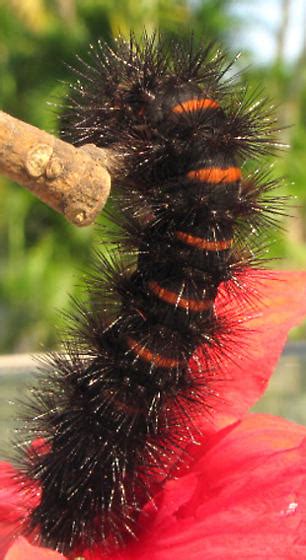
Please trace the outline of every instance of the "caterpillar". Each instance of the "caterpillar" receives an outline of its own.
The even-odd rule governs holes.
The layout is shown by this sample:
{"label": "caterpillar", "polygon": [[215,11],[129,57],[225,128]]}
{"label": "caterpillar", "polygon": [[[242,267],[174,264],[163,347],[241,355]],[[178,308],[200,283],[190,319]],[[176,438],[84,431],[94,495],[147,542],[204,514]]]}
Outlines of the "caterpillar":
{"label": "caterpillar", "polygon": [[[260,240],[282,211],[282,200],[272,192],[279,182],[270,177],[263,164],[254,171],[247,171],[247,162],[274,152],[277,147],[277,120],[266,99],[251,94],[232,71],[233,61],[213,45],[197,44],[193,37],[187,40],[168,40],[160,34],[145,35],[138,42],[132,33],[129,42],[120,37],[111,46],[102,42],[92,48],[89,61],[80,60],[76,82],[71,86],[66,111],[62,119],[62,138],[77,145],[91,143],[110,150],[115,162],[114,203],[109,215],[116,227],[112,249],[107,254],[100,252],[87,282],[88,297],[86,303],[76,303],[71,326],[64,343],[64,352],[50,354],[28,404],[24,425],[28,438],[37,442],[31,447],[22,446],[18,468],[30,491],[40,490],[40,501],[29,513],[24,530],[36,534],[44,545],[66,553],[102,541],[106,547],[121,546],[139,533],[137,518],[145,503],[151,500],[156,489],[183,464],[189,463],[183,449],[197,437],[195,417],[206,412],[206,395],[214,391],[214,378],[222,375],[222,356],[229,351],[228,343],[243,323],[243,300],[253,295],[249,270],[263,271]],[[216,313],[215,299],[223,286],[229,290],[229,306],[227,311]],[[242,311],[239,317],[230,315],[230,297],[240,298]],[[199,347],[202,353],[201,362],[196,355]]]}

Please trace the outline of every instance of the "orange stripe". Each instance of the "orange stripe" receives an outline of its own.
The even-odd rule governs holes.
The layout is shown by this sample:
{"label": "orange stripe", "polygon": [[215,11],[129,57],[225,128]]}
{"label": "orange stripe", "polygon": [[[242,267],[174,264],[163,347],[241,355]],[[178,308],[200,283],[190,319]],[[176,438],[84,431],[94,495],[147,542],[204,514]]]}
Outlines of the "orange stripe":
{"label": "orange stripe", "polygon": [[199,301],[191,299],[180,298],[177,294],[166,289],[161,287],[158,283],[154,281],[150,281],[148,285],[151,291],[156,295],[162,300],[173,305],[194,311],[203,311],[211,308],[213,302],[210,300]]}
{"label": "orange stripe", "polygon": [[177,367],[181,364],[179,361],[174,359],[165,357],[160,355],[161,354],[156,354],[147,349],[132,338],[128,336],[127,341],[129,348],[133,350],[139,356],[146,361],[151,363],[158,367],[162,367],[166,368]]}
{"label": "orange stripe", "polygon": [[191,112],[203,109],[216,109],[221,107],[217,102],[212,99],[191,99],[186,101],[185,101],[174,106],[171,110],[175,113]]}
{"label": "orange stripe", "polygon": [[196,248],[211,251],[220,251],[228,249],[232,246],[233,241],[232,239],[220,241],[210,241],[184,233],[185,232],[176,231],[176,237],[180,240],[189,245],[196,247]]}
{"label": "orange stripe", "polygon": [[112,390],[108,389],[110,390],[106,390],[104,394],[108,396],[112,406],[117,410],[122,411],[125,413],[132,414],[136,414],[143,411],[143,409],[142,408],[138,408],[135,406],[130,405],[123,402],[118,399],[113,399],[112,396],[113,398]]}
{"label": "orange stripe", "polygon": [[192,170],[187,173],[187,177],[194,180],[200,181],[217,184],[218,183],[229,183],[237,181],[241,179],[241,171],[238,167],[218,168],[213,167],[209,168],[204,168],[196,170]]}

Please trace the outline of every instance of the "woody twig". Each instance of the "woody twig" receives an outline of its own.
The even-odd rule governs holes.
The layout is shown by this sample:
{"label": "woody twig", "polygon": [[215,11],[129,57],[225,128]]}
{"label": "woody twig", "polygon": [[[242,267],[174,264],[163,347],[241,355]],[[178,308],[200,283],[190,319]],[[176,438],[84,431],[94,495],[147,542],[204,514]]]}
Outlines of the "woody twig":
{"label": "woody twig", "polygon": [[15,181],[32,192],[36,196],[51,207],[64,215],[69,221],[78,226],[86,226],[94,222],[97,215],[103,208],[110,192],[111,181],[110,176],[111,154],[109,150],[97,148],[94,144],[90,144],[77,148],[35,127],[18,120],[0,110],[0,173]]}

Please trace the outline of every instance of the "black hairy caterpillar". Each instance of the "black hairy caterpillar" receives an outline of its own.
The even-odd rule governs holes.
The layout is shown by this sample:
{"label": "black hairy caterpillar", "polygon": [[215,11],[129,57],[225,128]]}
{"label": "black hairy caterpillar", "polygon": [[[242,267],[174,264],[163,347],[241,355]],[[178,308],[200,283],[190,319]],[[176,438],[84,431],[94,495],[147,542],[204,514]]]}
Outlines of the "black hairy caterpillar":
{"label": "black hairy caterpillar", "polygon": [[[91,143],[111,149],[118,164],[115,192],[117,208],[112,217],[120,226],[122,234],[120,245],[108,257],[100,256],[93,274],[88,281],[89,303],[77,306],[72,334],[65,345],[65,354],[52,354],[48,362],[47,375],[40,380],[29,408],[26,430],[32,438],[43,437],[44,443],[22,453],[20,469],[27,479],[41,487],[40,503],[29,513],[26,530],[38,533],[43,544],[65,552],[100,541],[121,544],[137,533],[137,517],[144,503],[151,498],[154,487],[165,479],[186,445],[195,435],[192,419],[205,405],[205,393],[211,390],[210,380],[222,367],[222,353],[226,351],[226,341],[235,325],[235,318],[218,316],[213,305],[221,283],[241,291],[251,266],[259,268],[259,234],[275,222],[275,215],[282,212],[281,200],[269,193],[278,184],[263,171],[243,176],[241,168],[246,158],[259,156],[275,150],[275,118],[264,100],[257,101],[232,77],[223,77],[232,65],[214,46],[196,47],[195,42],[169,41],[155,35],[138,43],[132,35],[129,43],[119,38],[113,48],[101,42],[92,52],[92,62],[82,62],[78,80],[71,90],[69,108],[63,120],[63,138],[78,145]],[[190,360],[199,346],[205,358],[196,372],[190,368]],[[130,255],[127,263],[123,253]]]}

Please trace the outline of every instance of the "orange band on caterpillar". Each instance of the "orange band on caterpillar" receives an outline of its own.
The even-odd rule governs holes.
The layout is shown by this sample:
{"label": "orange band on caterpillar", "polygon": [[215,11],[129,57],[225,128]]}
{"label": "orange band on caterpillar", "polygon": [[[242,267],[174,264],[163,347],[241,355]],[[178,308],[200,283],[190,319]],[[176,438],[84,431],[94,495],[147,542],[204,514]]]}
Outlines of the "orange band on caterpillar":
{"label": "orange band on caterpillar", "polygon": [[115,408],[117,411],[129,414],[134,415],[140,412],[143,410],[129,404],[125,403],[118,398],[116,398],[111,390],[106,390],[105,393],[106,396]]}
{"label": "orange band on caterpillar", "polygon": [[221,251],[229,249],[233,243],[233,239],[218,241],[209,241],[205,239],[188,234],[180,231],[176,231],[176,237],[181,241],[196,248],[209,251]]}
{"label": "orange band on caterpillar", "polygon": [[214,167],[209,168],[203,168],[195,170],[192,170],[187,173],[187,177],[198,181],[216,184],[221,183],[230,183],[238,181],[241,179],[241,172],[240,168],[236,167],[220,168]]}
{"label": "orange band on caterpillar", "polygon": [[191,99],[180,103],[174,106],[171,110],[175,113],[191,112],[200,110],[205,109],[217,109],[221,107],[217,102],[212,99],[204,98],[206,99]]}
{"label": "orange band on caterpillar", "polygon": [[131,337],[127,337],[127,341],[129,348],[135,352],[139,357],[148,362],[155,365],[157,367],[167,368],[178,367],[181,365],[179,360],[174,359],[165,357],[157,353],[154,353],[146,348]]}
{"label": "orange band on caterpillar", "polygon": [[154,281],[150,281],[148,285],[149,285],[150,290],[162,300],[173,305],[186,309],[199,312],[207,310],[211,308],[213,301],[209,300],[198,301],[193,299],[186,299],[178,296],[178,294],[161,287],[158,283]]}

